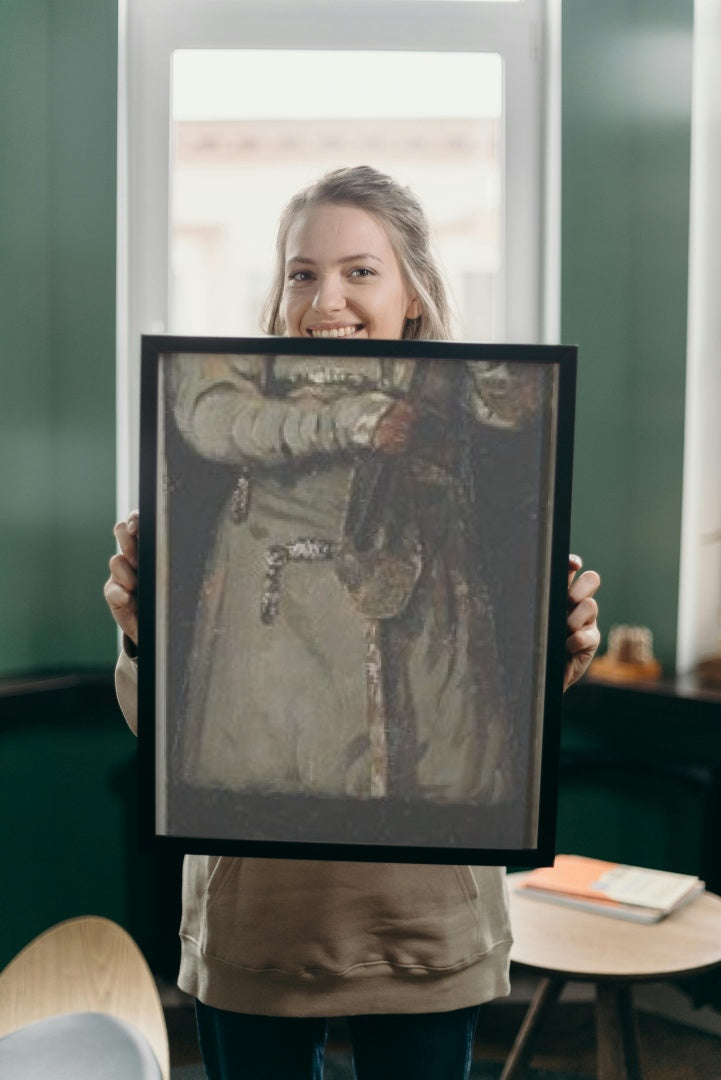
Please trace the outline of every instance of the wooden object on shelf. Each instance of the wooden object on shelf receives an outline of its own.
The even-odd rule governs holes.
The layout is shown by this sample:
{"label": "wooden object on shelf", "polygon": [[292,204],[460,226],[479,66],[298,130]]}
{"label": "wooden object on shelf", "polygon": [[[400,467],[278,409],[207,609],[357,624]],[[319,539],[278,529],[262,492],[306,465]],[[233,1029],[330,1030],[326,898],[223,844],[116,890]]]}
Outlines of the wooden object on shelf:
{"label": "wooden object on shelf", "polygon": [[607,653],[592,662],[590,670],[595,677],[616,681],[651,681],[659,678],[662,673],[662,665],[653,655],[653,637],[649,628],[641,626],[615,625],[609,631]]}
{"label": "wooden object on shelf", "polygon": [[695,672],[700,682],[704,685],[716,688],[721,688],[721,655],[714,655],[706,658],[700,661],[697,666]]}

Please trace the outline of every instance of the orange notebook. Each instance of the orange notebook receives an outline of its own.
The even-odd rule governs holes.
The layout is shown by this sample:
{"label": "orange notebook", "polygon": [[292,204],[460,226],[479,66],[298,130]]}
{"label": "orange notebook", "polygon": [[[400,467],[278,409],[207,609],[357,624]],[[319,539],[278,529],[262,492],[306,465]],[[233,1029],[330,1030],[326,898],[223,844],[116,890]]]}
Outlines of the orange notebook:
{"label": "orange notebook", "polygon": [[553,867],[544,867],[531,871],[519,886],[527,896],[578,908],[645,922],[655,922],[704,891],[704,885],[698,877],[622,864],[573,855],[557,855]]}

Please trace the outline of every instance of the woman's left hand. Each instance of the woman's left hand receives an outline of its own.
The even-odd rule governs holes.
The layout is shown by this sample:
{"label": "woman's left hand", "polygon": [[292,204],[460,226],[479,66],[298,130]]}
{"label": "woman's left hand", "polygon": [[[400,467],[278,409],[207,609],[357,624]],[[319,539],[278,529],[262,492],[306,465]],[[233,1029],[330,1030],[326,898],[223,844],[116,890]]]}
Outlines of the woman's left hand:
{"label": "woman's left hand", "polygon": [[591,662],[600,642],[600,633],[597,626],[598,605],[593,597],[601,583],[599,575],[594,571],[586,571],[576,578],[576,574],[582,567],[582,560],[577,555],[570,555],[568,575],[568,607],[566,649],[567,655],[563,687],[564,691],[576,682],[585,673]]}

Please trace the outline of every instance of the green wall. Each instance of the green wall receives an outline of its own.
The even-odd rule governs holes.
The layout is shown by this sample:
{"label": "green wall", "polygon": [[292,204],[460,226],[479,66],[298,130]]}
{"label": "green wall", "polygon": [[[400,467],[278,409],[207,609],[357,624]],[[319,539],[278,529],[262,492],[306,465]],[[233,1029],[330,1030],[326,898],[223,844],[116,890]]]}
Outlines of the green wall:
{"label": "green wall", "polygon": [[[3,568],[0,674],[59,665],[82,666],[111,663],[116,640],[101,597],[114,515],[114,427],[116,0],[0,0],[0,251],[0,335],[4,384],[0,396],[0,450],[2,454],[0,552]],[[581,346],[572,544],[603,574],[602,629],[616,622],[644,622],[654,630],[658,655],[669,666],[674,661],[682,460],[690,123],[692,0],[566,0],[563,11],[563,71],[562,340]]]}
{"label": "green wall", "polygon": [[138,809],[137,744],[118,712],[111,672],[35,682],[31,693],[6,684],[0,687],[0,813],[4,883],[0,905],[0,970],[29,941],[56,922],[84,914],[98,914],[124,925],[141,947],[153,970],[173,979],[177,973],[180,902],[180,855],[141,852],[138,843]]}
{"label": "green wall", "polygon": [[117,29],[117,0],[0,0],[0,566],[0,677],[59,669],[102,669],[102,682],[55,692],[36,684],[25,694],[3,682],[0,688],[0,835],[8,888],[3,889],[0,967],[36,934],[61,919],[90,912],[121,921],[150,949],[154,938],[144,930],[155,863],[138,855],[133,820],[135,801],[135,741],[119,717],[110,675],[117,639],[102,596],[115,512],[115,212]]}
{"label": "green wall", "polygon": [[114,495],[115,219],[117,0],[0,0],[0,331],[2,374],[0,397],[0,563],[3,567],[0,630],[0,675],[61,666],[80,668],[112,663],[116,637],[102,598],[102,584],[113,545]]}
{"label": "green wall", "polygon": [[579,344],[579,376],[572,544],[602,576],[601,625],[604,634],[613,623],[645,624],[653,629],[657,656],[670,668],[675,656],[682,472],[688,237],[692,19],[693,0],[567,0],[563,7],[562,341]]}

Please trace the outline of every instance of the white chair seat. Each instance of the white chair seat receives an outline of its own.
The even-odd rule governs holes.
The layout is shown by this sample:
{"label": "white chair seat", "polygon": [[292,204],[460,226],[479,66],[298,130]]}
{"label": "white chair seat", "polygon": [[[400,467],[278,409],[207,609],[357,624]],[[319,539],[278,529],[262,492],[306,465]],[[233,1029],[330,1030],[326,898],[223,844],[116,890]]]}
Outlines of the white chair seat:
{"label": "white chair seat", "polygon": [[37,1021],[0,1038],[0,1077],[16,1080],[161,1080],[161,1070],[147,1040],[135,1027],[117,1018],[99,1013],[84,1012],[63,1015]]}

